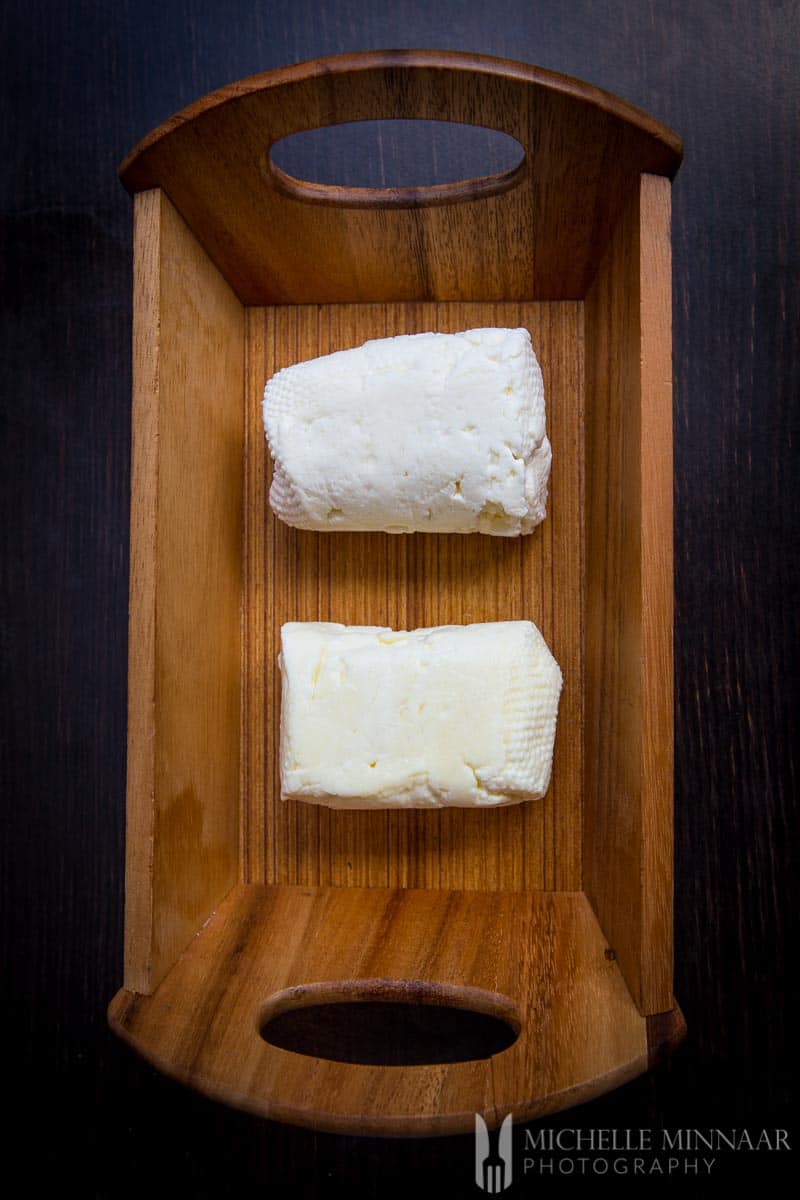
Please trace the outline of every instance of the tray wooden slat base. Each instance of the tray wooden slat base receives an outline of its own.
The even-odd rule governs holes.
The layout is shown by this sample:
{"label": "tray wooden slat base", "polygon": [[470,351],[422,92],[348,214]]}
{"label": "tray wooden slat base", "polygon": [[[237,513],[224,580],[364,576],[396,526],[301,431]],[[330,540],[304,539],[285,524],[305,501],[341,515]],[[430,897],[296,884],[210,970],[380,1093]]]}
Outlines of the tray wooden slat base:
{"label": "tray wooden slat base", "polygon": [[[579,303],[449,303],[289,306],[247,309],[246,335],[244,620],[243,855],[246,881],[378,886],[579,890],[581,886],[582,788],[583,461],[583,305]],[[325,534],[294,530],[275,518],[265,501],[272,473],[260,410],[265,380],[284,365],[359,344],[370,338],[426,331],[451,332],[484,325],[528,328],[544,375],[548,431],[559,470],[552,473],[546,521],[527,537],[509,539],[476,535]],[[391,626],[395,629],[529,618],[539,626],[565,676],[558,721],[572,736],[557,738],[552,787],[543,801],[490,811],[345,812],[280,802],[279,745],[280,677],[275,669],[282,623],[293,620]]]}
{"label": "tray wooden slat base", "polygon": [[[111,1026],[155,1066],[213,1097],[275,1119],[340,1133],[418,1135],[471,1132],[477,1111],[492,1128],[510,1111],[519,1120],[540,1116],[589,1099],[642,1073],[648,1066],[648,1020],[639,1014],[585,895],[579,892],[497,893],[401,889],[241,885],[233,890],[151,997],[120,991],[110,1007]],[[299,989],[313,983],[346,983],[360,979],[362,999],[380,991],[379,981],[409,981],[409,997],[419,981],[474,1009],[482,1007],[470,989],[479,989],[517,1018],[521,1032],[515,1044],[494,1057],[466,1062],[397,1067],[362,1065],[307,1057],[269,1045],[259,1034],[259,1020],[268,998],[285,989]]]}

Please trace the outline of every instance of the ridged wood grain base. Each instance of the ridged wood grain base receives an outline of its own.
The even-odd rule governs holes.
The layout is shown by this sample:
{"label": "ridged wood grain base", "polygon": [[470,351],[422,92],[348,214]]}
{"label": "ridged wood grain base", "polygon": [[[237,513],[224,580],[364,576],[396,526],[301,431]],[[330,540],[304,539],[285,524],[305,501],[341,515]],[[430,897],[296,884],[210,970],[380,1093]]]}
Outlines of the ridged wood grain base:
{"label": "ridged wood grain base", "polygon": [[[245,446],[242,797],[243,878],[249,882],[355,886],[528,890],[577,890],[581,885],[583,754],[582,706],[583,530],[583,305],[563,303],[428,303],[305,305],[246,309]],[[266,501],[272,474],[260,407],[265,381],[285,365],[361,344],[368,339],[427,331],[451,332],[482,326],[527,327],[544,374],[548,432],[557,466],[550,480],[547,519],[531,534],[520,539],[457,534],[319,533],[292,529],[274,516]],[[349,812],[280,801],[279,758],[280,674],[276,667],[282,624],[287,621],[331,621],[409,629],[427,626],[528,618],[538,624],[564,675],[551,787],[543,801],[492,810]]]}

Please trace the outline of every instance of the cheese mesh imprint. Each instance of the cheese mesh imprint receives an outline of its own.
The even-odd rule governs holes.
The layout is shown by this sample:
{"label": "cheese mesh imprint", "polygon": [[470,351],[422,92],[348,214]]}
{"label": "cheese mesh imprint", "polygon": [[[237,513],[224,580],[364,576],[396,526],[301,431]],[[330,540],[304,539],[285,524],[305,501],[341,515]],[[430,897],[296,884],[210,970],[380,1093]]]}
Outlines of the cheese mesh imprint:
{"label": "cheese mesh imprint", "polygon": [[543,796],[550,783],[558,704],[562,685],[561,672],[537,627],[530,621],[507,621],[403,631],[325,623],[287,623],[282,627],[280,664],[282,677],[281,747],[281,796],[341,808],[492,806],[513,804]]}
{"label": "cheese mesh imprint", "polygon": [[286,367],[267,381],[263,404],[264,425],[274,465],[269,504],[280,519],[297,528],[328,531],[443,532],[479,533],[509,537],[529,533],[545,516],[552,449],[545,432],[545,407],[542,375],[526,329],[485,328],[453,334],[423,333],[368,341],[364,345]]}

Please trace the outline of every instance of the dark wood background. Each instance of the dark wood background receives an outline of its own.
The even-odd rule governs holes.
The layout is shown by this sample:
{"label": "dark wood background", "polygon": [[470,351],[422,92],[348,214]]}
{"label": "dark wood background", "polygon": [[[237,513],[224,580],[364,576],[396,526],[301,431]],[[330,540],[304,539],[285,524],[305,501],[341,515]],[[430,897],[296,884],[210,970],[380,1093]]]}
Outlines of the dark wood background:
{"label": "dark wood background", "polygon": [[[131,205],[115,174],[123,154],[161,119],[217,86],[265,69],[330,53],[389,46],[464,49],[515,58],[577,76],[618,94],[671,125],[684,139],[687,154],[674,188],[674,351],[676,618],[676,992],[689,1023],[688,1039],[672,1061],[615,1093],[544,1123],[572,1127],[792,1127],[789,980],[794,719],[797,699],[798,155],[800,72],[798,4],[760,0],[573,0],[395,3],[388,9],[366,0],[117,0],[113,3],[10,0],[0,10],[2,77],[2,489],[2,888],[6,1051],[24,1050],[22,1084],[12,1094],[21,1134],[6,1149],[7,1170],[24,1164],[24,1190],[36,1194],[48,1174],[87,1197],[178,1190],[180,1195],[475,1195],[471,1138],[395,1141],[316,1134],[252,1118],[193,1095],[141,1063],[106,1029],[105,1008],[122,978],[123,869],[130,419]],[[788,1171],[788,1155],[722,1154],[717,1179],[775,1182]],[[518,1177],[513,1195],[543,1184]],[[558,1175],[544,1186],[557,1192],[571,1183]]]}

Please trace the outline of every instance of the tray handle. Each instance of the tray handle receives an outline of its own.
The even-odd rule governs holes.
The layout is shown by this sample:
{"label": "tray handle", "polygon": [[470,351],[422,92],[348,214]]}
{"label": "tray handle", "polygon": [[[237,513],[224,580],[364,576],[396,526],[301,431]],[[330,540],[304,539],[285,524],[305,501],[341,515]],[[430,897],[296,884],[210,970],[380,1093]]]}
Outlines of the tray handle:
{"label": "tray handle", "polygon": [[[458,203],[501,194],[521,184],[529,171],[528,127],[503,95],[503,74],[484,74],[485,60],[469,55],[446,56],[448,66],[455,72],[449,77],[421,72],[417,56],[386,53],[383,67],[372,55],[367,89],[360,75],[365,66],[352,55],[331,61],[325,73],[310,75],[308,82],[319,110],[314,121],[303,120],[289,132],[272,138],[259,163],[262,173],[279,192],[303,202],[344,207],[405,208]],[[520,160],[507,169],[439,184],[404,186],[352,186],[320,183],[290,175],[272,160],[273,146],[297,133],[368,121],[435,121],[491,130],[513,138],[521,152]]]}
{"label": "tray handle", "polygon": [[[244,304],[420,300],[579,299],[585,295],[622,201],[643,172],[673,175],[680,161],[681,143],[672,132],[630,105],[591,86],[529,65],[460,52],[370,51],[317,60],[251,77],[205,97],[153,130],[125,160],[119,173],[129,191],[162,188]],[[442,120],[496,130],[515,138],[525,153],[519,166],[499,174],[421,188],[353,189],[296,180],[270,165],[269,150],[280,139],[301,131],[352,122],[397,119]]]}
{"label": "tray handle", "polygon": [[262,163],[262,170],[276,190],[294,199],[308,203],[353,208],[417,208],[471,201],[501,194],[517,186],[524,180],[528,167],[528,156],[525,150],[519,163],[503,171],[459,179],[448,183],[406,186],[353,186],[321,183],[293,176],[277,165],[272,158],[270,146]]}

